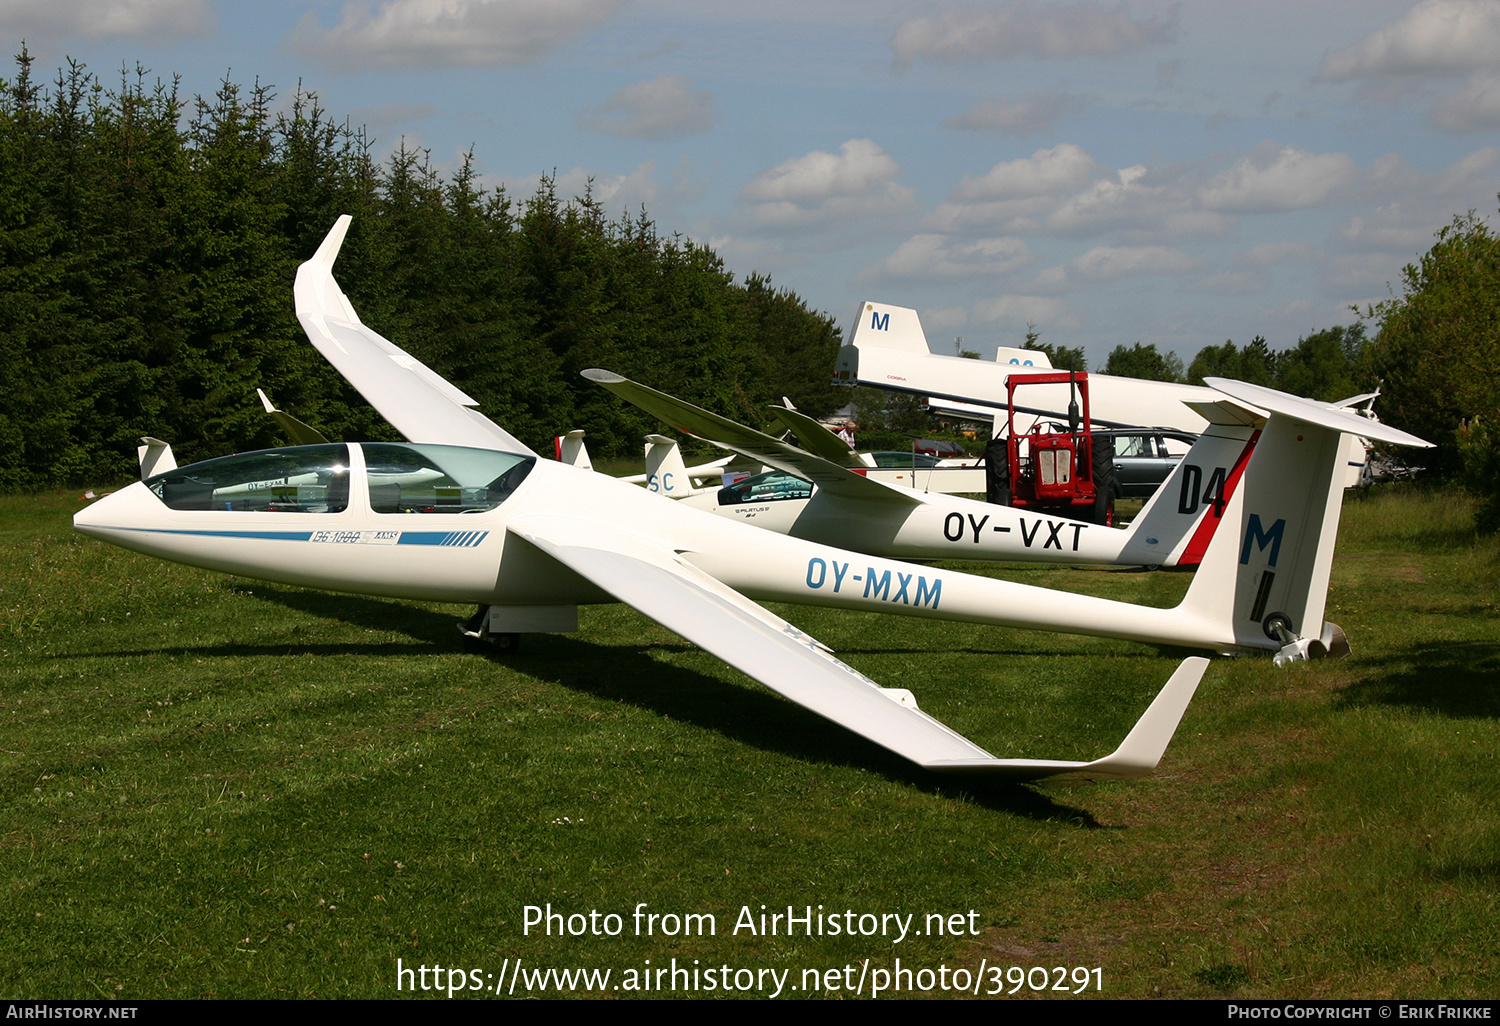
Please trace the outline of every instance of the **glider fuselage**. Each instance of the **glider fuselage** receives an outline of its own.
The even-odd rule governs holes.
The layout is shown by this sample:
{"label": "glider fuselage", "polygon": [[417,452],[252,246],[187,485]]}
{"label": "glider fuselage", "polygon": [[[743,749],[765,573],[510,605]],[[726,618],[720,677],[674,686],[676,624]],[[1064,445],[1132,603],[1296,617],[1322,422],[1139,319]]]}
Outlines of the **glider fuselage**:
{"label": "glider fuselage", "polygon": [[[750,598],[1093,634],[1222,650],[1241,648],[1228,624],[1216,625],[1199,617],[1039,588],[853,552],[843,547],[758,530],[653,496],[640,488],[548,460],[535,460],[519,485],[493,508],[466,512],[377,510],[361,445],[348,445],[348,502],[338,511],[215,508],[173,509],[144,481],[100,500],[74,517],[77,530],[120,546],[207,569],[312,588],[435,601],[514,607],[553,607],[616,601],[614,597],[525,540],[526,525],[536,518],[568,520],[566,509],[579,510],[576,528],[585,538],[620,531],[678,557]],[[1072,539],[1059,530],[1058,544],[1071,546]],[[607,526],[594,512],[608,510]],[[193,466],[175,472],[190,478]]]}

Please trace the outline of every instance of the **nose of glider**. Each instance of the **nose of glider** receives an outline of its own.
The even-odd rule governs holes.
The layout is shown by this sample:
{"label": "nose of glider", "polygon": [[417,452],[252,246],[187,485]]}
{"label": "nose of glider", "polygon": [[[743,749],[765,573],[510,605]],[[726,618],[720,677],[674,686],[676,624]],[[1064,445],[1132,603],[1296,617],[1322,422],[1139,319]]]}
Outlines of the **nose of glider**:
{"label": "nose of glider", "polygon": [[153,512],[159,512],[161,507],[155,496],[141,482],[135,482],[125,488],[97,500],[74,515],[73,521],[75,530],[83,534],[119,544],[121,534],[140,530],[147,526]]}

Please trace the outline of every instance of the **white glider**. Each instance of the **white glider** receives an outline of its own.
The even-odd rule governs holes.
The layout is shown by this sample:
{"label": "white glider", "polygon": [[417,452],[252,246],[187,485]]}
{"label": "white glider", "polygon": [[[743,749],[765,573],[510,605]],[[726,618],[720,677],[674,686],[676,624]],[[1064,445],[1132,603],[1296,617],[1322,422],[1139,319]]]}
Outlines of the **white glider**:
{"label": "white glider", "polygon": [[[1222,395],[1197,407],[1212,422],[1126,531],[883,481],[840,441],[813,452],[612,373],[593,368],[582,375],[683,432],[775,468],[774,473],[727,488],[666,492],[697,508],[772,531],[868,553],[907,559],[962,559],[1130,565],[1196,566],[1201,560],[1237,486],[1265,422],[1264,413]],[[772,407],[771,412],[802,442],[819,440],[821,426],[795,411]],[[934,471],[907,470],[916,485]]]}
{"label": "white glider", "polygon": [[[1174,610],[1147,608],[919,566],[747,528],[597,474],[540,458],[469,407],[473,401],[358,320],[331,274],[349,220],[344,217],[296,277],[297,313],[314,344],[411,441],[307,446],[235,455],[169,471],[105,497],[74,517],[77,531],[124,547],[209,569],[327,590],[481,604],[478,630],[494,635],[576,629],[578,604],[624,601],[794,701],[922,766],[1033,778],[1062,772],[1131,777],[1151,772],[1203,673],[1204,659],[1186,659],[1118,751],[1088,764],[999,759],[921,711],[905,689],[883,689],[837,659],[822,645],[753,600],[764,599],[1091,634],[1216,650],[1297,650],[1301,658],[1322,653],[1333,642],[1322,615],[1332,529],[1338,518],[1322,456],[1346,428],[1325,410],[1275,410],[1246,473],[1266,454],[1304,479],[1246,503],[1248,484],[1235,495],[1184,602]],[[214,492],[246,481],[294,481],[273,492],[264,509],[234,509]]]}
{"label": "white glider", "polygon": [[[916,310],[866,301],[860,304],[847,344],[838,353],[833,374],[835,384],[863,385],[941,400],[946,408],[972,419],[1003,418],[1007,400],[1006,382],[1010,374],[1051,369],[1046,354],[1036,350],[1000,348],[994,361],[968,359],[931,353]],[[1201,433],[1206,421],[1188,407],[1192,402],[1217,400],[1211,388],[1090,373],[1093,420],[1098,425],[1116,427],[1152,426]],[[1042,386],[1025,412],[1048,418],[1065,418],[1069,395],[1067,385]]]}

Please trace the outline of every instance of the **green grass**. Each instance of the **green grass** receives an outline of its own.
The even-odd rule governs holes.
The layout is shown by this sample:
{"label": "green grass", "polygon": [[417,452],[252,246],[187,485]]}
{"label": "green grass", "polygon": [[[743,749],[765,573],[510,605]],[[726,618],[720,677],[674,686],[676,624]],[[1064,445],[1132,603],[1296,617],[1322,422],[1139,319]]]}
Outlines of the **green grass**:
{"label": "green grass", "polygon": [[[1499,629],[1494,613],[1500,546],[1472,534],[1465,499],[1407,489],[1354,497],[1347,503],[1328,615],[1350,633],[1351,659],[1276,670],[1263,658],[1216,661],[1154,780],[1113,784],[997,785],[930,776],[793,706],[624,607],[586,608],[578,635],[533,637],[505,661],[464,653],[452,625],[467,609],[300,591],[156,562],[70,534],[73,495],[0,498],[0,931],[0,992],[6,997],[395,997],[395,961],[497,972],[508,957],[532,966],[630,968],[671,963],[790,970],[871,967],[1100,966],[1106,996],[1496,996],[1500,913]],[[912,687],[926,708],[1000,755],[1093,758],[1115,746],[1182,655],[1136,644],[794,607],[777,609],[878,682]],[[977,913],[980,936],[883,939],[730,935],[741,907],[823,904],[828,912]],[[988,571],[1034,583],[1168,606],[1183,592],[1188,574],[1009,566]],[[522,936],[523,905],[550,903],[557,911],[625,914],[621,937]],[[641,901],[658,913],[715,913],[717,937],[632,937],[628,915]]]}

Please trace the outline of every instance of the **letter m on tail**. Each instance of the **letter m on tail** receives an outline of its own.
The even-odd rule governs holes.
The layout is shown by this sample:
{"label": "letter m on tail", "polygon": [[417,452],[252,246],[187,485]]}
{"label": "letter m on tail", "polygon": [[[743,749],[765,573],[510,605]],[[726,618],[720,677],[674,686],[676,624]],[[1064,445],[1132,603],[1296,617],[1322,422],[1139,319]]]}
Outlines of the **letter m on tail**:
{"label": "letter m on tail", "polygon": [[890,316],[888,312],[883,314],[878,311],[873,311],[871,318],[871,329],[884,331],[889,330],[889,322]]}
{"label": "letter m on tail", "polygon": [[1272,568],[1276,566],[1287,521],[1283,518],[1276,520],[1269,530],[1265,529],[1257,513],[1250,514],[1239,563],[1243,565],[1248,564],[1253,544],[1258,550],[1263,551],[1270,545],[1270,553],[1267,565]]}

